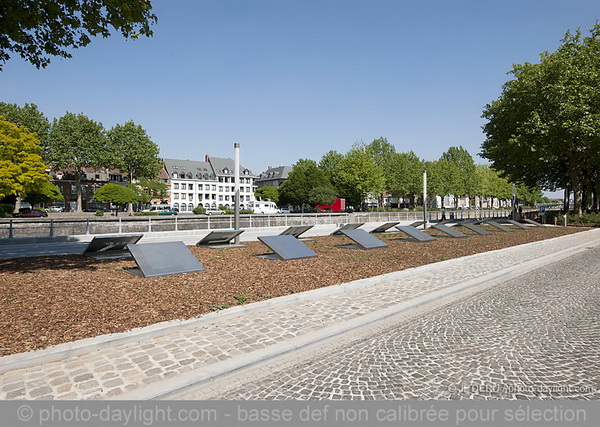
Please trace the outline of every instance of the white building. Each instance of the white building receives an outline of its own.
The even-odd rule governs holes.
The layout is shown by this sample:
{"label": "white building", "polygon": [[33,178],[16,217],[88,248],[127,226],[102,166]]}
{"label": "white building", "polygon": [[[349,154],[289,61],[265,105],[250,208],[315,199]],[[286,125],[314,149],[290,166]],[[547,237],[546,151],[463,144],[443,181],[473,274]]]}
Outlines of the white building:
{"label": "white building", "polygon": [[[162,159],[166,175],[168,175],[169,197],[168,202],[173,208],[177,208],[181,212],[187,212],[191,211],[200,204],[206,208],[216,208],[223,206],[228,209],[233,209],[235,192],[234,167],[234,160],[227,158],[211,158],[207,155],[204,162],[198,161],[171,159]],[[257,177],[248,169],[240,166],[240,208],[244,209],[247,202],[254,201],[255,181]]]}

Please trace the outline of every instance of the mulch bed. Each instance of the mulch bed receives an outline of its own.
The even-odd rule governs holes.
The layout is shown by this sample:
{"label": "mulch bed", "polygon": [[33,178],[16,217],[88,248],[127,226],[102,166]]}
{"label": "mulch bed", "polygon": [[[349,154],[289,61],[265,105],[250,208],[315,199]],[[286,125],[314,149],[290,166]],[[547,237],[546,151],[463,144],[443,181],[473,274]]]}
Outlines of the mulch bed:
{"label": "mulch bed", "polygon": [[[0,261],[0,355],[18,353],[103,334],[121,332],[167,320],[192,318],[214,310],[219,306],[231,306],[309,290],[464,256],[578,232],[581,228],[534,228],[512,233],[496,232],[489,236],[472,235],[466,239],[441,238],[430,243],[418,243],[399,234],[386,234],[382,238],[389,244],[389,248],[367,251],[335,247],[350,241],[344,237],[321,237],[305,244],[319,254],[318,258],[289,261],[270,260],[254,256],[269,251],[261,242],[249,242],[245,248],[215,250],[206,248],[189,247],[207,269],[203,272],[158,278],[140,278],[123,271],[137,266],[132,259],[98,260],[77,255],[29,258]],[[440,234],[433,229],[430,234]]]}

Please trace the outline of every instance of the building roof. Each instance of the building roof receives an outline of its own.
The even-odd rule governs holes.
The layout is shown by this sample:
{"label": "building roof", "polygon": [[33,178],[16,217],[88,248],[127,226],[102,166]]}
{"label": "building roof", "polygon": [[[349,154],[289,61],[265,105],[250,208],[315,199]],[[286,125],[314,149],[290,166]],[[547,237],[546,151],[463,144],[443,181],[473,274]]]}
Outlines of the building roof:
{"label": "building roof", "polygon": [[273,168],[269,167],[266,171],[260,174],[257,180],[258,182],[263,181],[269,180],[280,179],[284,180],[288,178],[288,176],[292,169],[292,166],[281,166]]}
{"label": "building roof", "polygon": [[182,174],[186,177],[182,179],[215,179],[214,171],[209,162],[207,162],[184,160],[174,159],[165,159],[163,161],[166,172],[171,178],[173,173],[177,173],[180,179]]}
{"label": "building roof", "polygon": [[[226,158],[208,157],[208,160],[212,166],[214,173],[218,176],[234,176],[235,164],[234,159]],[[257,176],[248,169],[240,165],[240,176],[256,177]]]}

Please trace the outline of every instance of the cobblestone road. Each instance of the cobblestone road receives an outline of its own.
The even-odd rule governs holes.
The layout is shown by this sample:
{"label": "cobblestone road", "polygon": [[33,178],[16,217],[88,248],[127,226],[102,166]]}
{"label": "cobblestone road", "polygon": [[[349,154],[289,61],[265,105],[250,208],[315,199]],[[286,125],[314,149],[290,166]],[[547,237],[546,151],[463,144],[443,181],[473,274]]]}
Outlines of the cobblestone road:
{"label": "cobblestone road", "polygon": [[400,323],[379,326],[379,331],[361,332],[362,338],[340,344],[330,344],[270,367],[263,367],[238,377],[231,377],[180,397],[190,399],[444,399],[600,399],[600,262],[600,249],[595,248],[518,278]]}

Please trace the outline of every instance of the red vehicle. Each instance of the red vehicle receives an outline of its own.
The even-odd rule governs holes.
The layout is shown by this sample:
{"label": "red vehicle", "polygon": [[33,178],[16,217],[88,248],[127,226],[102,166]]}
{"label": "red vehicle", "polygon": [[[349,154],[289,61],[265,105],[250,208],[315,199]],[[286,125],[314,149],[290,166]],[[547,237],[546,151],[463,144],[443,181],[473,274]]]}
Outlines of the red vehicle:
{"label": "red vehicle", "polygon": [[317,205],[316,207],[321,209],[322,210],[330,210],[334,213],[343,212],[346,210],[346,206],[345,199],[343,198],[338,198],[330,205]]}
{"label": "red vehicle", "polygon": [[23,209],[18,213],[14,214],[15,217],[20,218],[31,218],[48,217],[48,213],[44,211],[36,209]]}

